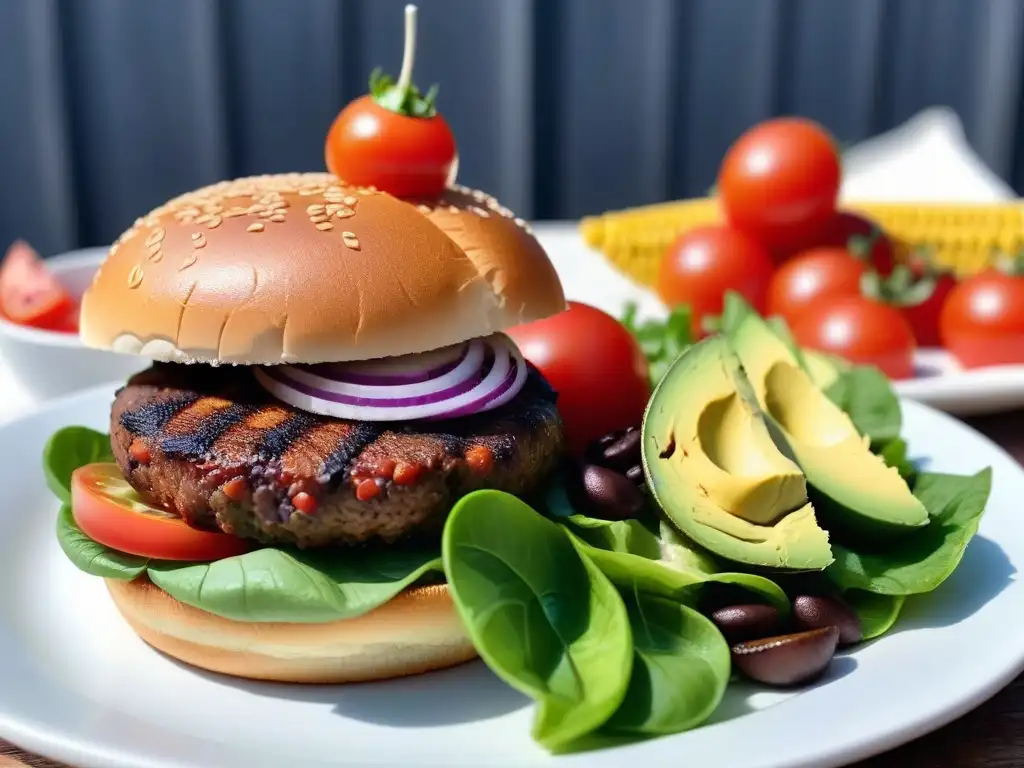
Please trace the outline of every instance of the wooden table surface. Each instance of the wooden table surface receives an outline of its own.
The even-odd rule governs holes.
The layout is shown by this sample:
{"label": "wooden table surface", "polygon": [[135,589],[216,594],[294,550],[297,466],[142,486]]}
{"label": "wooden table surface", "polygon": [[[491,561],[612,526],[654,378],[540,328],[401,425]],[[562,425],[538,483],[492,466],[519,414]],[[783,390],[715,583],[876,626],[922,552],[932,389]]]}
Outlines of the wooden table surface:
{"label": "wooden table surface", "polygon": [[[946,727],[894,750],[857,764],[854,768],[969,768],[1022,768],[1024,764],[1024,674],[1008,687],[977,709]],[[970,419],[968,423],[1000,444],[1020,462],[1024,464],[1024,410],[980,418]],[[0,768],[67,768],[61,764],[27,753],[0,739]]]}

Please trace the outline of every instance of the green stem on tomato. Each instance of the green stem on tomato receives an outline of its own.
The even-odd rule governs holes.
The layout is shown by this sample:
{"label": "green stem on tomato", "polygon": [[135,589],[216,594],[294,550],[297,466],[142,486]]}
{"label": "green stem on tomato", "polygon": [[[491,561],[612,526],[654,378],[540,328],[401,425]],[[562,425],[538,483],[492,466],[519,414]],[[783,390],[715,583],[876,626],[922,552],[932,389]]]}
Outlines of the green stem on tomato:
{"label": "green stem on tomato", "polygon": [[416,22],[417,6],[410,4],[405,7],[405,35],[402,65],[397,83],[377,67],[370,76],[370,92],[373,99],[378,105],[396,113],[407,117],[430,118],[436,116],[436,100],[438,89],[436,83],[422,96],[412,80],[416,53]]}

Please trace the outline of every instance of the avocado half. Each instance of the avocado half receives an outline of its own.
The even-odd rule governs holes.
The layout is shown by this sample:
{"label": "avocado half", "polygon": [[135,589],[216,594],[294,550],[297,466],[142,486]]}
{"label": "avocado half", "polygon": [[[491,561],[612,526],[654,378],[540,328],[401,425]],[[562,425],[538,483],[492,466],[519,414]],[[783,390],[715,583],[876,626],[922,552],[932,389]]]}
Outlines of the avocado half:
{"label": "avocado half", "polygon": [[724,338],[715,336],[693,345],[678,358],[654,391],[644,417],[642,429],[643,465],[652,493],[670,523],[695,542],[721,558],[752,566],[798,570],[822,570],[833,561],[827,533],[817,524],[813,507],[808,501],[805,479],[798,466],[780,452],[772,439],[749,383]]}
{"label": "avocado half", "polygon": [[[882,458],[871,452],[868,439],[859,434],[850,418],[822,392],[787,346],[758,315],[751,312],[732,330],[730,342],[752,386],[758,402],[784,443],[783,447],[801,468],[812,490],[822,522],[832,531],[874,539],[884,539],[917,529],[928,523],[928,513],[895,468],[888,467]],[[819,369],[817,380],[827,379]]]}

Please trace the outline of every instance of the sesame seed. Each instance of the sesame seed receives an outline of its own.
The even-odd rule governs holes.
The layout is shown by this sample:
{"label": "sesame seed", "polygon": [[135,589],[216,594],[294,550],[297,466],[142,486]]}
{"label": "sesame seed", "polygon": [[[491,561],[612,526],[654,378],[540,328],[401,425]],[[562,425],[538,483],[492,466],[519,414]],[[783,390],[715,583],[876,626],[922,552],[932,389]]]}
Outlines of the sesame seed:
{"label": "sesame seed", "polygon": [[355,206],[358,202],[358,198],[350,195],[344,197],[342,202],[348,206]]}
{"label": "sesame seed", "polygon": [[319,223],[326,221],[328,217],[323,214],[317,214],[319,215],[314,215],[310,217],[310,221],[314,223],[314,224]]}
{"label": "sesame seed", "polygon": [[333,213],[334,217],[341,219],[347,218],[355,215],[355,211],[353,209],[345,207],[341,207]]}
{"label": "sesame seed", "polygon": [[273,215],[268,220],[272,222],[279,223],[283,222],[287,219],[283,213],[278,213]]}
{"label": "sesame seed", "polygon": [[148,257],[151,262],[156,263],[160,262],[163,257],[163,251],[158,248],[155,250],[151,251]]}
{"label": "sesame seed", "polygon": [[157,228],[150,233],[145,242],[146,246],[151,246],[158,245],[164,240],[166,233],[165,229],[161,228]]}
{"label": "sesame seed", "polygon": [[208,228],[212,229],[216,228],[221,225],[222,221],[222,217],[219,215],[214,215],[208,224]]}
{"label": "sesame seed", "polygon": [[247,232],[251,232],[256,233],[264,231],[265,225],[261,222],[254,222],[247,227]]}
{"label": "sesame seed", "polygon": [[316,229],[322,231],[328,231],[333,229],[333,225],[329,222],[323,221],[316,224]]}
{"label": "sesame seed", "polygon": [[247,214],[247,209],[240,207],[233,207],[224,213],[223,216],[225,218],[233,218],[245,215]]}
{"label": "sesame seed", "polygon": [[274,211],[284,209],[288,207],[288,203],[279,199],[272,202],[268,205],[269,210]]}
{"label": "sesame seed", "polygon": [[342,232],[342,240],[344,245],[350,249],[357,250],[360,248],[359,240],[353,232],[347,231]]}
{"label": "sesame seed", "polygon": [[198,257],[195,252],[191,252],[185,259],[178,271],[182,271],[194,265],[197,261]]}
{"label": "sesame seed", "polygon": [[129,289],[135,289],[141,284],[144,276],[144,272],[141,265],[137,265],[133,267],[128,276],[128,285]]}
{"label": "sesame seed", "polygon": [[485,210],[477,206],[470,206],[469,210],[475,214],[483,218],[489,218],[489,213]]}
{"label": "sesame seed", "polygon": [[207,243],[205,235],[201,232],[192,234],[193,247],[197,249],[205,247]]}
{"label": "sesame seed", "polygon": [[199,224],[203,224],[207,223],[213,219],[213,214],[206,213],[196,218],[194,223]]}
{"label": "sesame seed", "polygon": [[261,204],[257,203],[252,205],[247,209],[247,213],[251,215],[255,215],[265,210],[266,207]]}
{"label": "sesame seed", "polygon": [[270,210],[266,210],[259,212],[258,216],[265,219],[270,217],[274,215],[274,211]]}
{"label": "sesame seed", "polygon": [[311,215],[315,215],[324,213],[326,207],[322,204],[312,204],[307,207],[306,212]]}

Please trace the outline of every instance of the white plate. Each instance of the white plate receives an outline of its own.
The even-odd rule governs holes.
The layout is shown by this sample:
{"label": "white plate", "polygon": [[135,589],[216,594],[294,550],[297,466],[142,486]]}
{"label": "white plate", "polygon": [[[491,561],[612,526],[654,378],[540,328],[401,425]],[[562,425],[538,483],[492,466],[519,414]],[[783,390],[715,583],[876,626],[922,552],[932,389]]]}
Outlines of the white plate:
{"label": "white plate", "polygon": [[[918,378],[895,383],[895,389],[902,396],[959,416],[967,416],[1004,411],[1024,407],[1024,365],[1019,365],[962,371],[949,354],[939,349],[924,349],[916,354],[916,366],[921,374]],[[560,276],[568,298],[592,304],[615,316],[621,316],[625,304],[630,301],[637,302],[640,317],[664,317],[666,309],[652,292],[638,285],[585,244],[579,236],[576,223],[557,222],[537,225],[535,229],[538,238],[545,247]]]}
{"label": "white plate", "polygon": [[933,595],[910,602],[896,632],[839,659],[825,682],[797,696],[733,687],[713,723],[689,733],[603,751],[552,759],[529,739],[531,708],[526,700],[503,685],[479,662],[413,679],[342,687],[305,687],[241,682],[193,671],[149,649],[121,622],[99,579],[80,573],[63,557],[53,534],[56,506],[41,477],[39,452],[51,432],[77,422],[105,429],[111,395],[110,389],[81,393],[0,428],[0,485],[6,494],[0,516],[0,735],[26,748],[82,767],[211,768],[352,765],[539,765],[594,766],[691,764],[711,768],[830,768],[873,754],[926,732],[971,709],[1010,681],[1024,666],[1024,637],[1012,617],[1024,612],[1024,590],[1013,574],[1024,565],[1024,520],[1018,505],[1024,494],[1024,470],[988,440],[949,417],[911,402],[905,405],[906,434],[916,454],[927,447],[932,469],[971,473],[991,464],[995,480],[989,508],[958,572]]}

